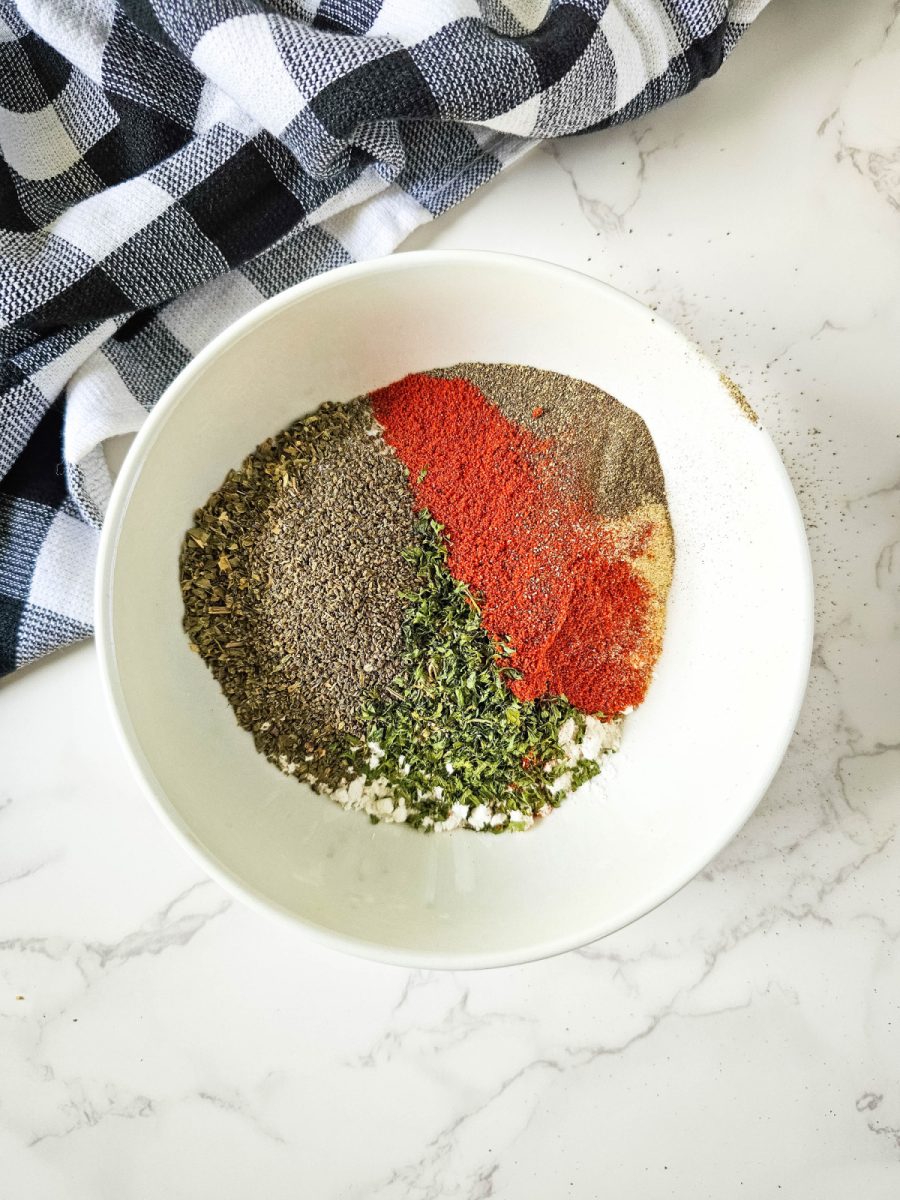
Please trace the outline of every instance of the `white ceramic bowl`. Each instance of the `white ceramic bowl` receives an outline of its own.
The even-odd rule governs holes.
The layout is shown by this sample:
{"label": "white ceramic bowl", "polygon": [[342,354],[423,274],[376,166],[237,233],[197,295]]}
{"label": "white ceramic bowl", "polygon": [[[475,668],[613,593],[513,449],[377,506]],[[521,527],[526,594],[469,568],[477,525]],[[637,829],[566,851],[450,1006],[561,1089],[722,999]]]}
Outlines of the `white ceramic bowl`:
{"label": "white ceramic bowl", "polygon": [[[802,701],[811,650],[812,587],[807,545],[795,498],[770,438],[740,411],[712,365],[677,333],[635,301],[587,277],[533,260],[482,253],[429,251],[346,267],[285,291],[234,324],[197,357],[168,389],[135,441],[117,482],[104,531],[98,574],[97,637],[108,697],[130,759],[159,815],[212,876],[251,905],[284,916],[333,947],[400,964],[461,968],[506,964],[552,955],[615,931],[667,898],[706,865],[749,817],[779,766]],[[623,747],[604,774],[527,834],[492,837],[465,831],[429,836],[346,812],[278,772],[256,753],[202,661],[189,651],[183,628],[176,560],[193,512],[257,443],[327,399],[348,399],[414,371],[469,360],[523,363],[583,377],[639,411],[655,438],[667,482],[678,556],[663,653],[645,705],[626,722]]]}

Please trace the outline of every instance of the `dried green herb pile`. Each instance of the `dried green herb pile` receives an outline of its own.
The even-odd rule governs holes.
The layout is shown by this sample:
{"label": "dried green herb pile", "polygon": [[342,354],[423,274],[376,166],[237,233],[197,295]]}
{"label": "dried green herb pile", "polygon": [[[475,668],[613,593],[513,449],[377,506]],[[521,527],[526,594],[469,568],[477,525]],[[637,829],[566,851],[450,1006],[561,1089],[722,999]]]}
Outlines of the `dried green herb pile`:
{"label": "dried green herb pile", "polygon": [[381,696],[374,690],[363,711],[366,727],[362,737],[348,737],[331,749],[337,758],[324,781],[316,777],[316,762],[289,764],[292,769],[328,790],[335,775],[343,775],[333,794],[345,806],[364,809],[377,819],[387,819],[425,828],[523,829],[599,771],[598,757],[618,744],[619,725],[590,719],[560,697],[521,702],[511,694],[505,681],[519,674],[498,661],[498,648],[481,626],[478,605],[467,587],[450,574],[440,526],[424,511],[418,518],[416,542],[405,553],[417,576],[403,620],[402,669]]}

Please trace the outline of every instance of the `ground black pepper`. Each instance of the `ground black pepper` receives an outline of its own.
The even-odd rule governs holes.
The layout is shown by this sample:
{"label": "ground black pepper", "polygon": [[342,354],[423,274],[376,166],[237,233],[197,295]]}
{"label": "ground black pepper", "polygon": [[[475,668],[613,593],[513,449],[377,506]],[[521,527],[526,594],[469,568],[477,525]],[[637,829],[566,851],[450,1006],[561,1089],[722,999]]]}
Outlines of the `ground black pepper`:
{"label": "ground black pepper", "polygon": [[640,415],[590,383],[555,372],[513,364],[463,363],[431,373],[441,378],[466,378],[496,405],[506,417],[541,438],[553,437],[561,457],[571,464],[575,478],[588,486],[598,514],[617,519],[648,503],[665,503],[665,482],[652,438]]}

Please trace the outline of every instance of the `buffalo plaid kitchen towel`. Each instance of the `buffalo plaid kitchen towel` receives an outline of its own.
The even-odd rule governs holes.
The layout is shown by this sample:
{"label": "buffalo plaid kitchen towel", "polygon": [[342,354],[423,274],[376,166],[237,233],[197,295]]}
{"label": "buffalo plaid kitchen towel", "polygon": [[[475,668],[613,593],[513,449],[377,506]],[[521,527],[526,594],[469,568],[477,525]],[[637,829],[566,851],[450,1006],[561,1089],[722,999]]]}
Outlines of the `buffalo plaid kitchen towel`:
{"label": "buffalo plaid kitchen towel", "polygon": [[389,252],[418,224],[441,213],[493,176],[535,139],[571,134],[635,117],[686,92],[716,71],[764,0],[0,0],[0,674],[90,632],[92,574],[99,530],[110,489],[103,440],[138,428],[167,383],[214,334],[265,297],[332,266]]}

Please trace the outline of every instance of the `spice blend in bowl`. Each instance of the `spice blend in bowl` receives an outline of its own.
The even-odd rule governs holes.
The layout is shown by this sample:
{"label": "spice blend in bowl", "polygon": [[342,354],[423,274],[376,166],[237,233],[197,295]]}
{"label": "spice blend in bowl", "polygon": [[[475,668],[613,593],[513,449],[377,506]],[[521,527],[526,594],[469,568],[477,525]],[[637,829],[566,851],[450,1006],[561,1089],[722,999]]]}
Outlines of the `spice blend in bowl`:
{"label": "spice blend in bowl", "polygon": [[371,818],[434,831],[461,827],[496,833],[527,828],[598,772],[604,755],[617,748],[623,716],[644,698],[661,645],[674,553],[663,478],[650,433],[638,415],[592,385],[551,372],[515,365],[469,363],[415,375],[345,404],[328,403],[259,446],[197,512],[180,554],[185,629],[260,751],[283,771]]}

